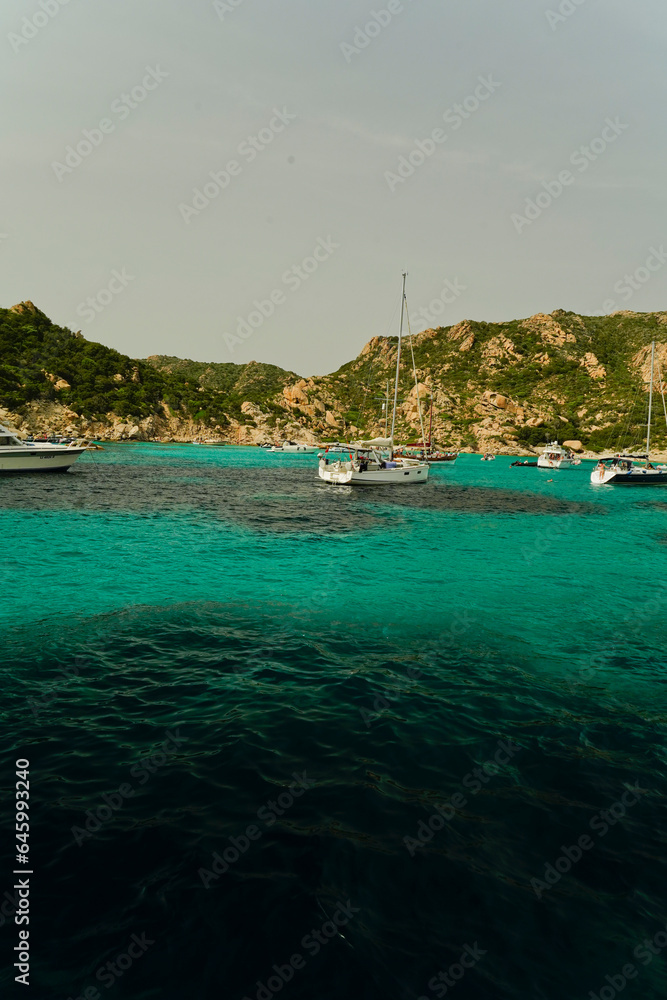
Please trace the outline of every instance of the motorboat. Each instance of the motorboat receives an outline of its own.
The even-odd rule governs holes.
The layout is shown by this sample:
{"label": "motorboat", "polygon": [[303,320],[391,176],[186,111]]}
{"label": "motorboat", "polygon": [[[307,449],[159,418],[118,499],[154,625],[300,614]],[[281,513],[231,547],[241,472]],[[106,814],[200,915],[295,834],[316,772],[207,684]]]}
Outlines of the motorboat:
{"label": "motorboat", "polygon": [[283,442],[282,446],[270,446],[267,450],[273,453],[285,453],[296,454],[294,453],[308,454],[317,453],[319,446],[317,445],[310,445],[289,440]]}
{"label": "motorboat", "polygon": [[[424,483],[428,480],[429,466],[426,460],[395,456],[394,438],[395,433],[404,320],[407,310],[406,285],[407,271],[402,274],[402,288],[399,333],[398,337],[391,434],[386,438],[377,438],[370,441],[341,446],[328,446],[320,458],[318,472],[319,476],[324,482],[334,485],[403,485]],[[415,366],[413,357],[413,374],[417,383]],[[422,428],[422,438],[425,446],[425,435]]]}
{"label": "motorboat", "polygon": [[495,459],[495,455],[491,453],[486,453],[482,456],[481,461],[494,461]]}
{"label": "motorboat", "polygon": [[45,441],[33,442],[23,442],[7,427],[0,425],[0,473],[29,472],[66,472],[85,450],[88,446],[53,444]]}
{"label": "motorboat", "polygon": [[540,468],[552,469],[570,468],[581,464],[581,460],[577,458],[573,452],[560,445],[556,441],[547,444],[542,454],[538,457],[537,466]]}
{"label": "motorboat", "polygon": [[[655,355],[655,342],[651,344],[651,368],[648,411],[646,445],[645,454],[634,454],[618,453],[610,458],[601,458],[591,474],[591,483],[599,485],[646,486],[667,485],[667,467],[653,464],[650,460],[650,441]],[[662,392],[662,376],[660,376],[660,384]],[[663,391],[663,408],[665,403]],[[667,420],[667,409],[665,415]]]}
{"label": "motorboat", "polygon": [[[656,466],[649,462],[647,455],[617,455],[612,458],[600,459],[591,475],[591,483],[596,484],[609,485],[640,486],[663,485],[667,484],[667,467]],[[636,464],[637,460],[643,460],[644,464]]]}

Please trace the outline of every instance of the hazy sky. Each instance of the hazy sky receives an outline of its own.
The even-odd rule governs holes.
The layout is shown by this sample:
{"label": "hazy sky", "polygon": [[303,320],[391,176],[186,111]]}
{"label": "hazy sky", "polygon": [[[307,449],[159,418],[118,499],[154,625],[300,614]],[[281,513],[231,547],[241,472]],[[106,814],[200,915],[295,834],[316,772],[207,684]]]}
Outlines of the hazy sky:
{"label": "hazy sky", "polygon": [[641,311],[667,308],[666,152],[667,8],[661,0],[200,0],[3,0],[0,10],[3,157],[0,211],[0,305],[31,299],[55,321],[138,358],[158,352],[211,361],[268,361],[307,375],[327,372],[356,355],[369,337],[396,332],[401,270],[407,269],[409,305],[417,329],[472,319],[503,320],[564,308],[588,314],[625,308]]}

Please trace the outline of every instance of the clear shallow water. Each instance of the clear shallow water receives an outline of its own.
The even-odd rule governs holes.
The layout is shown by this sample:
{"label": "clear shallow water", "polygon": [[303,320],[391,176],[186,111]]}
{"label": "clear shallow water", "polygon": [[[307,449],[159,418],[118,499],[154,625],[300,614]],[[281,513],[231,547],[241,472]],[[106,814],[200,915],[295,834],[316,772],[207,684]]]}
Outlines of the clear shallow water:
{"label": "clear shallow water", "polygon": [[[34,901],[33,997],[69,997],[96,983],[95,971],[125,950],[133,932],[156,942],[112,986],[118,997],[254,997],[273,972],[300,952],[306,962],[277,993],[291,998],[438,996],[428,982],[476,942],[486,953],[455,987],[455,997],[567,1000],[597,992],[629,961],[641,971],[626,993],[651,999],[665,995],[665,964],[657,954],[645,968],[632,950],[667,924],[664,859],[667,601],[666,495],[592,488],[587,464],[557,474],[464,456],[454,465],[435,466],[428,484],[408,491],[331,489],[318,483],[314,456],[272,456],[255,449],[125,445],[86,455],[67,476],[0,479],[0,521],[3,531],[2,584],[4,783],[18,754],[32,759],[33,845],[41,873]],[[586,832],[595,845],[539,899],[530,883]],[[348,901],[360,911],[315,956],[300,942]],[[413,857],[404,842],[457,793],[466,801]],[[639,781],[640,799],[603,837],[588,824]],[[256,814],[305,771],[312,785],[268,826]],[[222,876],[209,879],[214,852],[227,851],[253,822],[261,833]],[[92,836],[72,836],[123,782],[133,791]],[[521,749],[476,791],[469,776],[508,740]],[[14,945],[16,928],[8,919],[0,929],[6,955]],[[149,774],[137,762],[162,756]],[[176,729],[182,742],[159,749]]]}

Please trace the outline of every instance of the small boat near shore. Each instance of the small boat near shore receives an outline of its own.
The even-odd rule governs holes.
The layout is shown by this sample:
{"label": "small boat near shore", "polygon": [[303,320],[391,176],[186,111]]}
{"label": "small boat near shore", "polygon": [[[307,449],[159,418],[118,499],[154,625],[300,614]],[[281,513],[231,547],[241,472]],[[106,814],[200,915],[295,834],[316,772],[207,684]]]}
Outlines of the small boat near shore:
{"label": "small boat near shore", "polygon": [[482,456],[481,461],[494,461],[496,456],[494,454],[490,453],[486,453]]}
{"label": "small boat near shore", "polygon": [[544,450],[537,460],[537,466],[540,468],[552,469],[570,468],[581,464],[581,460],[577,458],[573,452],[559,445],[557,440],[546,445]]}
{"label": "small boat near shore", "polygon": [[66,472],[88,447],[69,444],[54,444],[47,442],[23,442],[5,426],[0,425],[0,473],[37,472]]}
{"label": "small boat near shore", "polygon": [[265,449],[271,453],[304,454],[310,454],[315,453],[319,450],[319,445],[310,445],[289,440],[283,442],[282,446],[273,445]]}
{"label": "small boat near shore", "polygon": [[402,446],[394,450],[394,458],[409,458],[416,459],[430,463],[443,462],[455,462],[458,457],[458,452],[454,451],[448,452],[428,449],[426,450],[422,447],[413,445],[409,446]]}

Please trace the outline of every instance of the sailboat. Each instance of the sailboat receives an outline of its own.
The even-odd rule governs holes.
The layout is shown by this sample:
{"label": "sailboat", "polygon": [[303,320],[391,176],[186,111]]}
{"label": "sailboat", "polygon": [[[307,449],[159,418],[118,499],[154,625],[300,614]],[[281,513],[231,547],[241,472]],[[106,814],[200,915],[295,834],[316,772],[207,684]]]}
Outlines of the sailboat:
{"label": "sailboat", "polygon": [[[636,455],[618,454],[612,458],[601,458],[591,474],[591,480],[592,484],[635,486],[667,485],[667,468],[654,466],[650,461],[650,438],[652,409],[655,353],[655,340],[651,345],[651,369],[646,444],[646,454]],[[635,464],[637,460],[644,461],[644,465]]]}
{"label": "sailboat", "polygon": [[432,440],[433,420],[433,397],[431,394],[430,405],[430,419],[428,440],[426,440],[424,435],[422,442],[414,442],[404,445],[394,452],[394,456],[419,458],[428,461],[428,464],[444,462],[455,462],[458,457],[458,451],[448,450],[438,450],[433,448]]}
{"label": "sailboat", "polygon": [[332,485],[406,485],[426,482],[429,474],[428,462],[394,455],[394,437],[398,397],[402,339],[407,302],[405,289],[407,275],[406,271],[402,276],[402,296],[395,379],[391,433],[389,437],[372,439],[351,444],[327,446],[319,461],[319,478]]}

